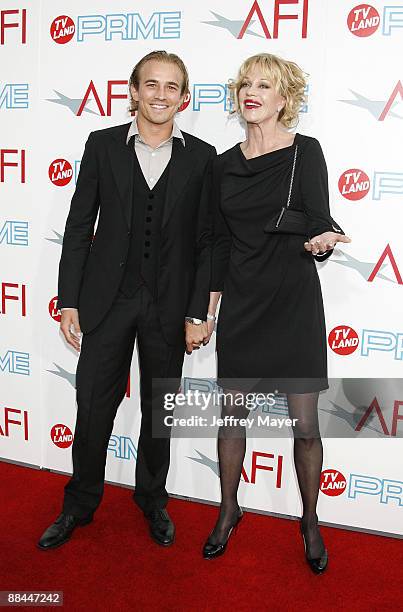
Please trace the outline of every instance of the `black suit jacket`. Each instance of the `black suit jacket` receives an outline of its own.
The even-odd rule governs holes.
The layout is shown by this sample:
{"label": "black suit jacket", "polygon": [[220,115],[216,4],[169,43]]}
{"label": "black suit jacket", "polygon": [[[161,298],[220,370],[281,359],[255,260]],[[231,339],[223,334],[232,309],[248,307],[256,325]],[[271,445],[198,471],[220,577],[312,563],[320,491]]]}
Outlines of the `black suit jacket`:
{"label": "black suit jacket", "polygon": [[[130,241],[132,207],[133,161],[134,147],[125,143],[130,123],[90,133],[86,144],[79,175],[66,224],[59,270],[58,307],[78,307],[81,328],[84,333],[90,332],[103,320],[115,298],[124,273]],[[205,319],[208,307],[211,259],[211,214],[210,199],[212,162],[216,154],[214,147],[183,131],[186,146],[173,147],[161,230],[160,253],[158,273],[158,309],[164,337],[170,345],[183,340],[184,319],[186,315]],[[98,222],[94,239],[94,227],[98,216]]]}

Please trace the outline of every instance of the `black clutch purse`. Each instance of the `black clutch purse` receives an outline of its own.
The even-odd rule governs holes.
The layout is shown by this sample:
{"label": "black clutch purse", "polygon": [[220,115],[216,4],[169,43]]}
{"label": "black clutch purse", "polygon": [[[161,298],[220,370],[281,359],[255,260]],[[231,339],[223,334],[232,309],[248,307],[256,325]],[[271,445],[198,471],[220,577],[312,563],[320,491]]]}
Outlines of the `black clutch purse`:
{"label": "black clutch purse", "polygon": [[281,211],[273,216],[264,227],[264,233],[285,234],[294,234],[303,236],[309,239],[309,233],[307,217],[303,211],[294,210],[290,209],[290,204],[297,156],[298,148],[296,144],[291,177],[288,198],[286,205],[282,207]]}

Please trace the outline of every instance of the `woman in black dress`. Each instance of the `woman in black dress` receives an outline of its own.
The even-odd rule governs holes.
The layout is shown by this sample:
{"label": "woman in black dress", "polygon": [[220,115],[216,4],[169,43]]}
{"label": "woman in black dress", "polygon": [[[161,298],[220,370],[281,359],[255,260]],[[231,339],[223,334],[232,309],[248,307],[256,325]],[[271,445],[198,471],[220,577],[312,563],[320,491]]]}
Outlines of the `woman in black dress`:
{"label": "woman in black dress", "polygon": [[[232,87],[236,110],[248,126],[246,140],[217,157],[213,171],[214,191],[214,239],[211,295],[209,308],[210,332],[218,301],[222,295],[217,331],[218,380],[225,391],[246,391],[245,379],[260,379],[260,385],[248,386],[248,391],[275,390],[267,384],[268,379],[276,381],[275,387],[286,392],[290,418],[298,419],[294,428],[294,458],[303,506],[301,525],[308,563],[316,573],[323,572],[327,564],[327,553],[319,530],[316,509],[322,463],[322,445],[319,432],[317,406],[319,391],[327,388],[326,333],[320,282],[313,257],[321,260],[329,256],[336,242],[350,242],[329,213],[327,171],[320,144],[315,138],[290,133],[285,129],[295,125],[303,101],[306,83],[303,72],[297,65],[269,54],[261,54],[245,60]],[[211,559],[224,553],[232,529],[243,516],[236,499],[245,451],[245,429],[240,426],[226,425],[219,428],[218,441],[222,500],[218,520],[203,549],[204,558]],[[265,233],[263,228],[287,201],[293,173],[291,208],[304,211],[310,239],[298,235]],[[245,409],[227,405],[221,415],[241,415]]]}

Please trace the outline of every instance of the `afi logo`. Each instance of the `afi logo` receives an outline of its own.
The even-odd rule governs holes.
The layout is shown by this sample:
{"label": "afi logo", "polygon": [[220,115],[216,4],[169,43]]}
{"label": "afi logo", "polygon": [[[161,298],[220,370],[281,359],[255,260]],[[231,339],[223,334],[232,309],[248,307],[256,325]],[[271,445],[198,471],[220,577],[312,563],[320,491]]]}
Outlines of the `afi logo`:
{"label": "afi logo", "polygon": [[[70,98],[62,93],[54,90],[58,97],[55,99],[48,99],[46,100],[69,108],[74,115],[81,116],[83,112],[94,114],[99,114],[92,110],[86,107],[93,99],[101,116],[111,116],[112,110],[112,101],[116,99],[127,100],[127,80],[108,80],[105,94],[106,100],[106,104],[101,102],[101,97],[92,79],[86,89],[82,97],[74,98]],[[117,93],[113,90],[115,86],[124,87],[124,92]]]}
{"label": "afi logo", "polygon": [[350,355],[357,349],[359,342],[358,334],[352,327],[345,325],[341,325],[332,329],[328,337],[328,342],[329,346],[336,354],[343,355]]}
{"label": "afi logo", "polygon": [[[262,8],[265,8],[265,2],[259,2],[256,0],[253,3],[245,20],[232,20],[228,18],[211,11],[217,21],[204,21],[203,23],[228,30],[236,39],[242,39],[245,34],[268,39],[277,39],[279,35],[280,22],[289,21],[298,21],[300,26],[301,38],[307,38],[308,10],[309,0],[274,0],[274,7],[271,26],[265,18]],[[249,27],[254,25],[257,20],[260,27],[255,28],[264,33],[262,35]],[[296,7],[296,12],[286,12],[291,3]]]}
{"label": "afi logo", "polygon": [[55,297],[51,299],[48,306],[48,310],[50,315],[53,320],[59,323],[60,323],[61,319],[61,311],[57,308],[58,296],[55,296]]}
{"label": "afi logo", "polygon": [[253,451],[251,457],[251,465],[250,476],[248,476],[244,465],[242,468],[242,478],[244,482],[251,484],[256,484],[256,475],[258,470],[273,472],[276,474],[276,488],[281,488],[282,484],[283,460],[283,456],[279,454],[273,465],[268,465],[260,462],[261,459],[266,460],[274,460],[275,454]]}
{"label": "afi logo", "polygon": [[71,181],[73,174],[73,170],[70,162],[63,158],[59,158],[52,161],[50,165],[48,171],[48,175],[51,182],[56,186],[62,187],[67,185]]}
{"label": "afi logo", "polygon": [[334,469],[328,469],[323,471],[322,471],[320,479],[320,491],[329,496],[339,496],[345,491],[347,484],[346,478],[341,472]]}
{"label": "afi logo", "polygon": [[[22,429],[23,436],[25,441],[28,441],[29,437],[28,424],[28,415],[27,411],[22,411],[22,410],[9,407],[4,407],[3,412],[3,416],[2,420],[4,425],[2,427],[0,424],[0,436],[10,437],[10,426],[15,426]],[[15,427],[12,427],[11,431],[15,431]]]}
{"label": "afi logo", "polygon": [[[1,307],[0,314],[4,315],[9,314],[7,308],[7,301],[15,301],[19,302],[21,316],[26,317],[26,285],[22,284],[2,282],[0,284],[1,303]],[[13,293],[8,293],[9,290],[13,290]]]}
{"label": "afi logo", "polygon": [[[6,174],[10,177],[10,172],[6,172],[6,167],[13,168],[18,168],[17,176],[19,176],[19,183],[25,183],[26,175],[26,167],[25,165],[26,153],[25,149],[17,150],[19,149],[0,149],[0,183],[6,182]],[[11,177],[15,178],[16,173],[15,171],[11,173]]]}
{"label": "afi logo", "polygon": [[[347,18],[347,25],[351,33],[358,37],[367,37],[372,35],[378,30],[381,20],[378,10],[373,6],[369,4],[360,4],[351,9]],[[386,36],[390,36],[394,28],[403,28],[403,5],[398,6],[385,6],[383,12],[382,35]]]}
{"label": "afi logo", "polygon": [[377,121],[384,121],[387,116],[398,119],[403,119],[403,116],[395,112],[395,108],[403,99],[403,83],[399,80],[394,87],[389,97],[384,100],[368,98],[353,90],[350,90],[355,99],[349,100],[338,100],[341,102],[366,109]]}
{"label": "afi logo", "polygon": [[397,436],[397,429],[398,421],[403,419],[403,415],[399,415],[399,410],[403,405],[403,401],[399,400],[395,400],[394,402],[391,427],[389,431],[379,403],[376,397],[374,398],[363,415],[356,427],[355,430],[359,432],[365,425],[369,418],[372,425],[374,413],[376,414],[384,434],[388,436]]}
{"label": "afi logo", "polygon": [[52,427],[50,434],[51,440],[57,447],[62,448],[67,448],[71,446],[73,442],[73,434],[69,427],[65,425],[61,424],[57,424]]}
{"label": "afi logo", "polygon": [[[0,44],[4,46],[6,37],[6,31],[11,29],[12,30],[17,29],[18,35],[18,40],[20,40],[21,44],[26,44],[27,24],[27,9],[15,9],[11,10],[0,10]],[[11,31],[8,36],[8,38],[12,38],[13,43],[16,39],[16,35],[12,36]]]}

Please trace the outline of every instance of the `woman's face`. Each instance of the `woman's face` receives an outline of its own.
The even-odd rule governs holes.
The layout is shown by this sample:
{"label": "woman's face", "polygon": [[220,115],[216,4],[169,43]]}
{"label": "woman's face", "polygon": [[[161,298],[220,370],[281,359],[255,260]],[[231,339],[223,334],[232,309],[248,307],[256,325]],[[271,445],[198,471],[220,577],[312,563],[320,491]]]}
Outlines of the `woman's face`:
{"label": "woman's face", "polygon": [[260,124],[264,122],[272,121],[277,122],[278,118],[278,109],[282,109],[285,103],[285,99],[277,93],[267,76],[266,77],[256,65],[247,73],[241,83],[238,98],[241,115],[247,123],[251,123]]}

